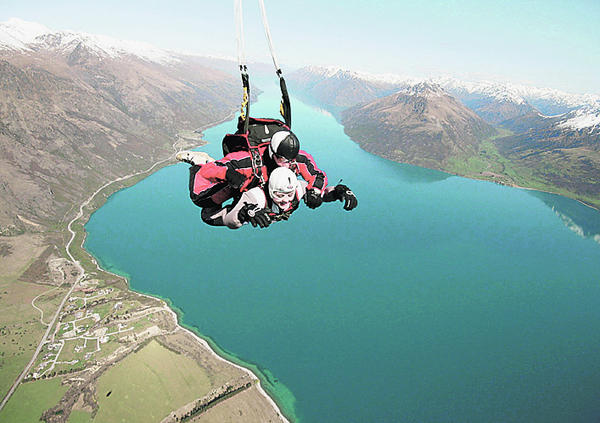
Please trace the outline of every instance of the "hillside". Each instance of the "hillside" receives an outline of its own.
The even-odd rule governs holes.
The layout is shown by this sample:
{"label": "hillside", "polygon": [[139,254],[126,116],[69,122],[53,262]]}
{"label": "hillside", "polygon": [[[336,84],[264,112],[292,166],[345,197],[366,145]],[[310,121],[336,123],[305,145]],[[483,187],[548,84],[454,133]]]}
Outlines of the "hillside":
{"label": "hillside", "polygon": [[494,135],[496,131],[473,112],[445,93],[438,85],[423,83],[366,104],[352,107],[343,112],[342,120],[346,133],[368,151],[393,160],[444,170],[450,158],[461,156],[477,154],[480,140]]}
{"label": "hillside", "polygon": [[[533,121],[528,119],[529,125],[521,126],[513,135],[497,139],[495,143],[500,153],[516,166],[529,173],[533,180],[552,189],[557,188],[569,193],[575,193],[581,200],[596,204],[600,202],[600,110],[590,109],[579,109],[558,118],[544,118],[539,116]],[[515,122],[509,122],[513,128],[517,128]]]}
{"label": "hillside", "polygon": [[[600,97],[591,94],[577,95],[550,89],[486,82],[472,83],[450,78],[442,78],[419,82],[401,77],[380,77],[333,69],[310,67],[297,72],[290,79],[303,81],[296,86],[310,88],[308,94],[315,98],[311,83],[321,88],[321,106],[340,115],[347,134],[367,151],[394,160],[447,171],[468,177],[556,192],[600,207],[600,158],[598,153],[600,122]],[[347,90],[361,94],[341,108],[340,93]],[[373,84],[385,84],[396,91],[393,95],[371,89]],[[427,86],[437,87],[438,95],[419,96],[418,92]]]}
{"label": "hillside", "polygon": [[66,215],[73,214],[72,205],[80,202],[106,181],[147,167],[160,158],[166,158],[172,153],[177,134],[182,130],[194,130],[227,117],[235,108],[239,100],[239,85],[234,77],[201,64],[203,59],[171,53],[140,44],[123,42],[105,37],[63,31],[53,32],[39,25],[16,20],[0,24],[0,186],[0,234],[19,233],[26,229],[39,230],[65,219]]}
{"label": "hillside", "polygon": [[[265,394],[254,375],[217,357],[206,343],[178,325],[178,317],[164,301],[130,291],[127,279],[103,270],[83,248],[84,226],[92,212],[115,190],[138,181],[140,176],[115,183],[98,193],[78,216],[79,206],[108,181],[148,169],[151,165],[172,163],[173,148],[202,144],[201,129],[231,116],[239,104],[241,89],[238,79],[211,65],[224,66],[219,61],[167,52],[144,44],[67,31],[51,31],[41,25],[13,19],[0,25],[0,306],[2,323],[0,357],[0,421],[129,421],[157,421],[157,416],[179,420],[192,417],[197,420],[210,403],[212,411],[228,414],[232,410],[253,421],[281,421],[279,410]],[[115,380],[130,401],[122,402],[114,386],[101,393],[104,379]],[[151,376],[150,389],[139,389],[138,382]],[[181,385],[181,377],[192,377],[194,382]],[[67,231],[67,223],[79,216],[72,224],[73,234]]]}

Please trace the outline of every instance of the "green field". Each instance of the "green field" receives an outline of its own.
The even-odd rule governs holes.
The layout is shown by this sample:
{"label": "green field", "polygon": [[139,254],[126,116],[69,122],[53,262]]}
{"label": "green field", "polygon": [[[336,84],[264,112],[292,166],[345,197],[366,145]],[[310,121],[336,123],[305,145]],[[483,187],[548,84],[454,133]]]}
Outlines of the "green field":
{"label": "green field", "polygon": [[173,352],[163,347],[157,341],[153,341],[136,353],[131,354],[100,377],[97,386],[97,392],[99,408],[94,423],[139,422],[160,421],[170,412],[196,399],[205,396],[213,387],[206,371],[190,358]]}
{"label": "green field", "polygon": [[[597,208],[600,208],[600,199],[598,195],[600,184],[595,176],[595,171],[600,163],[600,154],[584,149],[566,149],[541,153],[532,158],[520,158],[519,155],[505,156],[500,153],[498,147],[493,143],[494,137],[481,142],[479,152],[474,155],[456,156],[449,159],[443,170],[462,176],[477,179],[490,180],[495,182],[513,186],[519,186],[537,190],[551,192],[582,201]],[[586,163],[597,163],[593,166]],[[525,157],[528,155],[520,154]]]}
{"label": "green field", "polygon": [[43,334],[45,328],[39,322],[40,313],[31,306],[31,300],[49,287],[16,281],[11,283],[0,283],[0,290],[3,294],[0,305],[0,397],[4,397],[10,387],[29,361]]}
{"label": "green field", "polygon": [[91,413],[79,410],[73,410],[70,415],[68,421],[68,423],[91,423],[92,421]]}
{"label": "green field", "polygon": [[54,379],[44,380],[21,384],[4,408],[0,413],[0,422],[4,423],[15,422],[38,422],[43,412],[57,404],[67,390],[67,386],[61,386],[61,381],[59,377]]}

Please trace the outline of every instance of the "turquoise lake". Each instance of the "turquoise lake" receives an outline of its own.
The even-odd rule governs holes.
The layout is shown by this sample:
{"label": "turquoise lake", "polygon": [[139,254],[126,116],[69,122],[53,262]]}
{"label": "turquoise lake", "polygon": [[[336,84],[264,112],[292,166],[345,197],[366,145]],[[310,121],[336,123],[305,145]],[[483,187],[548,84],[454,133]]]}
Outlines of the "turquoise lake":
{"label": "turquoise lake", "polygon": [[[501,186],[384,160],[363,151],[344,134],[343,129],[331,115],[293,99],[294,129],[304,149],[311,153],[334,185],[341,179],[358,195],[359,207],[347,213],[340,203],[329,203],[313,211],[303,206],[288,220],[262,231],[248,226],[235,230],[205,226],[187,193],[188,166],[181,163],[163,169],[130,188],[116,193],[89,219],[86,247],[105,268],[129,276],[132,289],[170,299],[183,313],[183,323],[206,335],[227,352],[262,367],[287,414],[303,423],[330,422],[597,422],[600,414],[600,213],[563,197]],[[221,158],[221,138],[236,127],[231,121],[204,132],[209,144],[201,149]],[[252,108],[253,117],[277,117],[279,97],[266,92]]]}

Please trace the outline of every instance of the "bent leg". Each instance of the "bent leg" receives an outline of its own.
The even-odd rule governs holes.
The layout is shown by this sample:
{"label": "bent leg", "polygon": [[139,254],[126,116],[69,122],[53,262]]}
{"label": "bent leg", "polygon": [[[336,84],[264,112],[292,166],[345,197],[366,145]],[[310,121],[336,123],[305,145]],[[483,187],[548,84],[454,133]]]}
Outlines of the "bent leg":
{"label": "bent leg", "polygon": [[201,217],[203,221],[209,225],[214,226],[226,226],[224,222],[224,218],[229,211],[228,206],[224,207],[217,206],[215,207],[207,207],[202,209],[201,213]]}
{"label": "bent leg", "polygon": [[201,166],[197,165],[192,165],[189,170],[189,187],[190,197],[193,203],[199,207],[204,208],[210,208],[221,207],[221,204],[232,196],[231,190],[226,182],[212,182],[207,179],[202,177],[199,173]]}

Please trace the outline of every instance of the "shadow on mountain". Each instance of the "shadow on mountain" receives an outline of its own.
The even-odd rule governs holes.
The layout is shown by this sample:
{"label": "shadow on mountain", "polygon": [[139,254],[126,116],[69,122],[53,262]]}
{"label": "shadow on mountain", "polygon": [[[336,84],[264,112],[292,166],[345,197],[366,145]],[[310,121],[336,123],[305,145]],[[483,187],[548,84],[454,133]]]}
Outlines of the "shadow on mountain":
{"label": "shadow on mountain", "polygon": [[600,244],[600,212],[590,207],[588,207],[574,200],[559,195],[536,191],[526,191],[531,195],[540,199],[549,207],[550,207],[566,226],[574,232],[584,238],[591,238]]}

